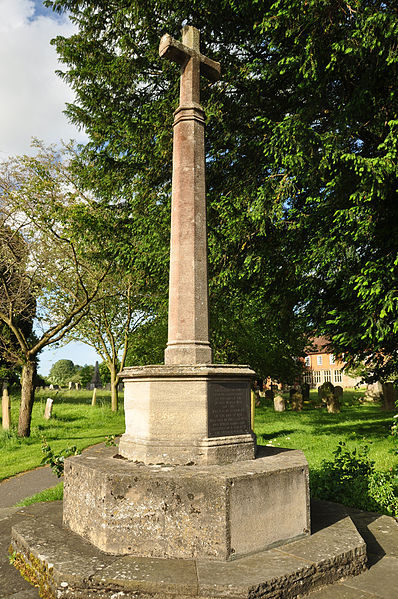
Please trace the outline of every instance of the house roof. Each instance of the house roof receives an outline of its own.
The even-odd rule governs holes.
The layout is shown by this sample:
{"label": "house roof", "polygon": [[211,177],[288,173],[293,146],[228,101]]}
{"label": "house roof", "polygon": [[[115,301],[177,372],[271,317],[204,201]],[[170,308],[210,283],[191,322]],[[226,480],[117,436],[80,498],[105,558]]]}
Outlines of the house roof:
{"label": "house roof", "polygon": [[328,338],[324,337],[315,337],[310,340],[311,342],[311,347],[307,351],[307,355],[320,354],[327,354],[331,353],[329,349],[326,347],[329,345],[330,341]]}

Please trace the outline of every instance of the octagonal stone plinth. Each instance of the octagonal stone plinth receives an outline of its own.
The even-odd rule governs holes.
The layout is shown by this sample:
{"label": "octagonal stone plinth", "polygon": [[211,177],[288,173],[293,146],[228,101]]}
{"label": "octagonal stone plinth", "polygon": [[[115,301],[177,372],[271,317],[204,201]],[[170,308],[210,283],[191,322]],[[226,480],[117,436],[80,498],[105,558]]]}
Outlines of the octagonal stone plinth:
{"label": "octagonal stone plinth", "polygon": [[250,405],[250,384],[255,374],[248,366],[214,364],[190,365],[157,365],[126,368],[122,373],[125,388],[124,395],[126,430],[120,441],[119,452],[125,458],[147,464],[221,464],[252,459],[255,455],[255,436],[251,430]]}
{"label": "octagonal stone plinth", "polygon": [[64,503],[64,524],[105,552],[113,554],[128,554],[147,557],[219,560],[228,560],[272,547],[308,535],[310,530],[309,507],[308,468],[304,455],[300,451],[290,450],[252,460],[221,466],[149,466],[111,457],[104,451],[88,454],[67,459],[65,466]]}

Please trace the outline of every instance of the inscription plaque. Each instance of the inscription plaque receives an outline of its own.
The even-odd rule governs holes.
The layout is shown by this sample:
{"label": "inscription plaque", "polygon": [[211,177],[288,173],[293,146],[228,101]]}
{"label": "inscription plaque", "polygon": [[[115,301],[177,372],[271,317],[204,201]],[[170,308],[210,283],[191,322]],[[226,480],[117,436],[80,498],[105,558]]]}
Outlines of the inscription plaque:
{"label": "inscription plaque", "polygon": [[208,437],[214,437],[238,435],[250,432],[250,404],[249,383],[224,382],[222,383],[209,383],[208,408]]}

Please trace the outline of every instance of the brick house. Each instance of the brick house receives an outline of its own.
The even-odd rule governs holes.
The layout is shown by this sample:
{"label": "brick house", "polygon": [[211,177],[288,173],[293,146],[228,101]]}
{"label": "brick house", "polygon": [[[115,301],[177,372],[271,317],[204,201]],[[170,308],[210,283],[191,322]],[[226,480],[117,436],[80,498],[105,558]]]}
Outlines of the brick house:
{"label": "brick house", "polygon": [[305,371],[303,377],[303,381],[308,383],[311,388],[316,388],[328,380],[334,385],[339,385],[344,388],[349,387],[353,387],[360,382],[360,378],[353,378],[347,375],[343,370],[345,363],[343,360],[331,353],[324,347],[328,344],[328,340],[324,337],[317,337],[312,340],[313,349],[307,353],[304,359],[305,365]]}

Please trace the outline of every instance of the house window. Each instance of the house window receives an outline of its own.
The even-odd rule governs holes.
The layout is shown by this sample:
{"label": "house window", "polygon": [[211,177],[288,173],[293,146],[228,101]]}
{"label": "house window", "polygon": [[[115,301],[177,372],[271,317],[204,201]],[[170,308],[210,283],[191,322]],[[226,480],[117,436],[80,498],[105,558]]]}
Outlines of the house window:
{"label": "house window", "polygon": [[305,372],[303,376],[303,378],[304,382],[309,384],[311,387],[312,383],[312,372]]}
{"label": "house window", "polygon": [[313,371],[313,377],[315,386],[316,384],[321,384],[321,371]]}
{"label": "house window", "polygon": [[309,366],[310,368],[311,362],[310,356],[306,356],[305,359],[305,364],[308,368]]}
{"label": "house window", "polygon": [[340,370],[335,370],[334,373],[334,379],[335,383],[342,383],[342,371]]}
{"label": "house window", "polygon": [[322,365],[323,361],[322,359],[322,355],[318,355],[317,358],[317,365]]}
{"label": "house window", "polygon": [[331,380],[331,371],[329,370],[325,370],[324,373],[324,380],[325,382],[328,381],[330,382]]}
{"label": "house window", "polygon": [[332,354],[330,354],[329,357],[329,361],[330,365],[336,364],[335,363],[335,356]]}

